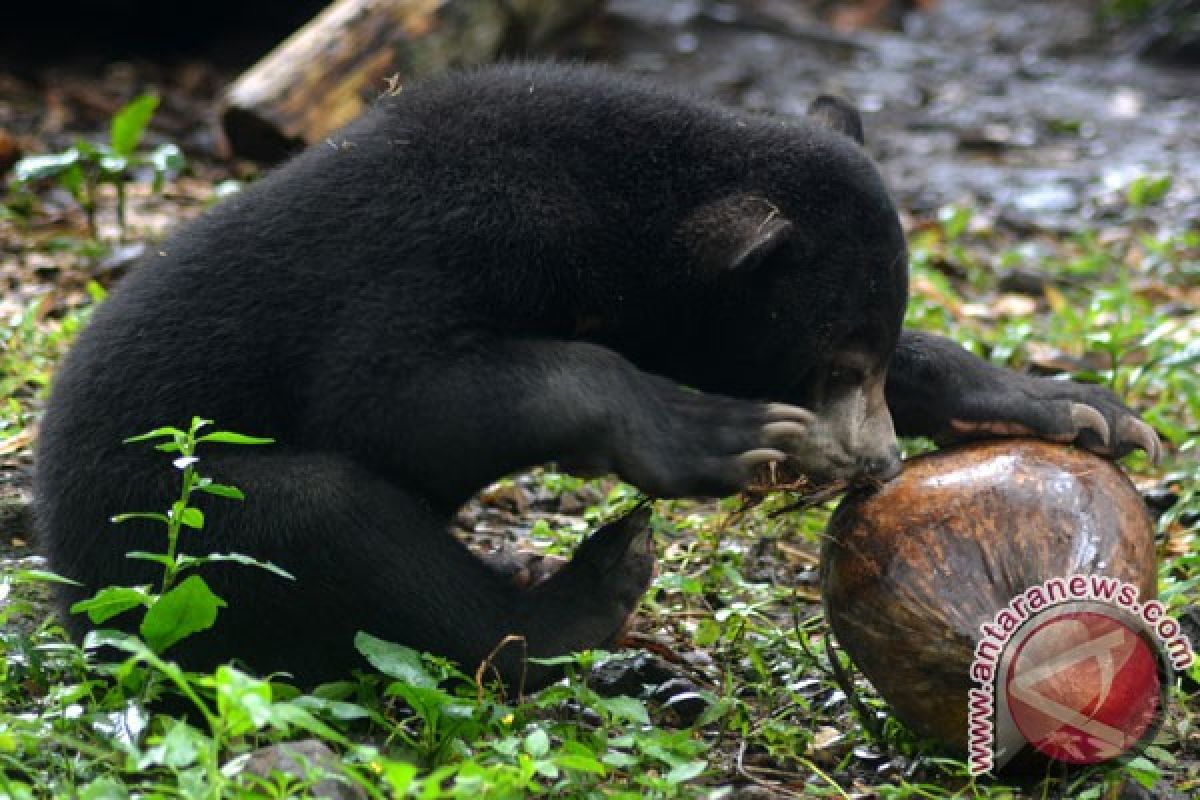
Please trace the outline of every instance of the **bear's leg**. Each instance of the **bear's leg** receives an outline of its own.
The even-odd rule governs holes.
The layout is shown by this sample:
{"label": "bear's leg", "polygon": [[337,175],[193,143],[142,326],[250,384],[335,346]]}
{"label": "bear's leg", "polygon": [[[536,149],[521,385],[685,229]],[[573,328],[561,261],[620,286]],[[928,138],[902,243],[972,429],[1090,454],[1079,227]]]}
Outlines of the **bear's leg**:
{"label": "bear's leg", "polygon": [[311,408],[307,434],[311,440],[348,451],[448,510],[458,506],[487,483],[521,468],[556,461],[567,470],[591,474],[613,472],[655,497],[722,496],[739,490],[751,479],[757,466],[802,450],[815,415],[794,406],[740,399],[687,389],[668,379],[645,372],[616,352],[590,343],[532,339],[496,341],[463,352],[443,354],[433,369],[403,372],[390,382],[376,374],[339,372],[313,394],[319,404]]}
{"label": "bear's leg", "polygon": [[1139,447],[1156,461],[1162,449],[1157,434],[1106,387],[1022,374],[987,363],[948,338],[924,332],[903,331],[890,363],[886,388],[887,401],[898,435],[927,435],[943,441],[1007,435],[1036,436],[1056,441],[1071,442],[1109,457],[1120,457]]}
{"label": "bear's leg", "polygon": [[191,537],[190,551],[240,552],[278,565],[296,576],[294,582],[245,566],[216,565],[206,573],[214,590],[227,601],[214,629],[184,642],[167,654],[204,667],[240,655],[258,672],[285,671],[304,683],[337,678],[363,663],[351,644],[357,631],[450,657],[472,673],[510,633],[524,638],[524,646],[509,645],[491,662],[507,685],[533,687],[554,677],[552,671],[523,663],[523,655],[547,656],[607,645],[621,632],[652,578],[655,560],[645,513],[635,513],[592,534],[566,566],[528,590],[521,590],[511,575],[489,567],[447,532],[447,522],[416,497],[338,456],[264,449],[202,456],[200,472],[243,489],[247,499],[240,503],[216,498],[202,504],[207,517],[204,531]]}

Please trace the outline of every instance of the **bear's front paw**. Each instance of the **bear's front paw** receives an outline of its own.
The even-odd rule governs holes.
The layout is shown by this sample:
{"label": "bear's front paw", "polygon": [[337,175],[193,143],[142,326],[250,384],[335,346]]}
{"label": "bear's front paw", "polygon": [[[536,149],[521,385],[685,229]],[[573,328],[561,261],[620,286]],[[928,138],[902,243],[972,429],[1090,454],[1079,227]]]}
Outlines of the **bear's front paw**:
{"label": "bear's front paw", "polygon": [[997,393],[965,405],[970,411],[950,420],[949,438],[973,438],[981,436],[1032,435],[1051,440],[1071,443],[1105,456],[1119,458],[1136,449],[1143,449],[1152,462],[1158,462],[1162,449],[1158,434],[1112,392],[1104,387],[1046,378],[1028,380],[1019,392]]}
{"label": "bear's front paw", "polygon": [[759,403],[670,387],[624,424],[614,444],[619,450],[614,460],[621,477],[651,495],[660,497],[725,496],[741,489],[750,483],[761,464],[782,461],[804,449],[817,420],[807,409],[780,403]]}

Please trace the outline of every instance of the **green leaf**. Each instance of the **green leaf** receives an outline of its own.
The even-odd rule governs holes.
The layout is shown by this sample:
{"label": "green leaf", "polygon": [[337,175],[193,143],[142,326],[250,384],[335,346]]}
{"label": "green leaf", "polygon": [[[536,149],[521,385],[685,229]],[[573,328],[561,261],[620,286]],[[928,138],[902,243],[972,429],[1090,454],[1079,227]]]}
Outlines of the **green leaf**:
{"label": "green leaf", "polygon": [[537,728],[525,737],[523,744],[525,751],[531,756],[536,759],[546,756],[550,750],[550,738],[543,729]]}
{"label": "green leaf", "polygon": [[[143,551],[130,551],[126,553],[126,558],[137,560],[142,560],[160,564],[167,567],[176,567],[176,561],[164,553],[154,553]],[[177,560],[182,561],[187,556],[179,556]]]}
{"label": "green leaf", "polygon": [[81,585],[78,581],[70,579],[47,570],[29,569],[17,570],[11,573],[11,582],[15,584],[28,583],[57,583],[71,585]]}
{"label": "green leaf", "polygon": [[466,719],[471,717],[475,707],[438,688],[419,686],[399,680],[389,684],[385,691],[385,696],[391,697],[400,696],[411,708],[416,715],[430,724],[437,724],[444,719]]}
{"label": "green leaf", "polygon": [[1126,191],[1127,201],[1132,207],[1141,208],[1159,202],[1169,191],[1172,185],[1172,179],[1170,175],[1153,176],[1149,175],[1143,175],[1131,182]]}
{"label": "green leaf", "polygon": [[59,174],[57,181],[59,185],[69,191],[76,200],[82,203],[85,199],[85,179],[83,171],[79,163],[70,166]]}
{"label": "green leaf", "polygon": [[694,779],[703,773],[707,766],[707,761],[703,760],[697,760],[681,764],[671,769],[664,777],[667,783],[674,785]]}
{"label": "green leaf", "polygon": [[134,519],[146,519],[160,522],[164,524],[170,523],[168,517],[164,514],[153,512],[131,512],[116,515],[109,520],[114,523],[122,523]]}
{"label": "green leaf", "polygon": [[81,156],[80,152],[75,148],[70,148],[60,153],[55,154],[31,156],[20,159],[13,167],[14,180],[18,183],[26,183],[56,176],[77,164]]}
{"label": "green leaf", "polygon": [[200,557],[182,555],[178,557],[179,568],[191,569],[212,562],[231,562],[262,569],[289,580],[294,580],[294,576],[274,563],[261,561],[247,555],[239,553],[215,553]]}
{"label": "green leaf", "polygon": [[215,622],[218,610],[226,605],[224,601],[213,593],[201,577],[193,574],[158,598],[146,613],[139,629],[142,637],[155,652],[162,652],[178,641],[194,633],[210,628]]}
{"label": "green leaf", "polygon": [[147,659],[153,655],[138,637],[121,631],[110,629],[94,629],[85,634],[82,645],[86,649],[92,649],[102,647],[112,647],[139,658]]}
{"label": "green leaf", "polygon": [[554,758],[554,762],[560,767],[567,770],[592,773],[603,777],[607,772],[606,766],[594,757],[580,753],[561,753]]}
{"label": "green leaf", "polygon": [[218,712],[226,727],[227,733],[232,736],[242,735],[261,729],[270,722],[272,694],[270,684],[266,681],[247,674],[227,665],[219,666],[214,675]]}
{"label": "green leaf", "polygon": [[723,628],[710,617],[704,617],[700,621],[692,638],[696,646],[703,648],[713,645],[720,638]]}
{"label": "green leaf", "polygon": [[241,500],[245,499],[244,493],[236,487],[211,482],[207,479],[202,479],[194,488],[199,491],[218,496],[230,499]]}
{"label": "green leaf", "polygon": [[272,444],[275,440],[271,438],[255,437],[228,431],[217,431],[197,438],[197,442],[212,442],[241,445],[249,445]]}
{"label": "green leaf", "polygon": [[1144,756],[1137,756],[1124,765],[1124,771],[1131,776],[1140,784],[1147,789],[1152,788],[1160,776],[1160,770],[1156,765]]}
{"label": "green leaf", "polygon": [[93,624],[100,624],[117,615],[137,607],[150,605],[153,599],[145,588],[125,587],[108,587],[99,591],[90,598],[74,603],[70,608],[71,613],[86,613]]}
{"label": "green leaf", "polygon": [[303,707],[291,702],[287,703],[279,702],[270,706],[269,720],[274,727],[287,731],[297,728],[326,740],[346,744],[350,744],[348,740],[336,730],[325,724]]}
{"label": "green leaf", "polygon": [[207,739],[201,733],[185,723],[176,721],[164,736],[161,743],[163,747],[164,763],[167,767],[180,768],[186,767],[195,762],[201,751],[207,744]]}
{"label": "green leaf", "polygon": [[156,745],[146,748],[137,763],[137,767],[140,772],[152,766],[165,766],[175,769],[182,769],[194,764],[206,747],[207,741],[203,734],[184,722],[173,721],[165,734],[161,737]]}
{"label": "green leaf", "polygon": [[624,696],[616,696],[605,698],[597,698],[594,703],[599,709],[604,711],[613,717],[644,725],[650,725],[650,719],[643,703],[635,698]]}
{"label": "green leaf", "polygon": [[410,648],[380,639],[361,631],[356,634],[354,641],[355,647],[377,670],[391,678],[419,687],[432,688],[437,685],[436,679],[425,669],[420,653]]}
{"label": "green leaf", "polygon": [[186,433],[174,427],[160,427],[151,431],[127,438],[123,442],[127,444],[159,438],[170,437],[182,437]]}
{"label": "green leaf", "polygon": [[384,760],[382,778],[392,790],[392,796],[399,797],[407,796],[408,790],[416,777],[418,770],[416,766],[406,762],[390,760]]}
{"label": "green leaf", "polygon": [[192,507],[186,507],[180,510],[179,516],[181,524],[193,529],[201,530],[204,526],[204,517],[203,513],[200,509]]}
{"label": "green leaf", "polygon": [[141,139],[147,125],[159,103],[159,99],[156,95],[149,93],[140,96],[119,110],[112,120],[111,127],[111,147],[118,155],[131,155]]}
{"label": "green leaf", "polygon": [[618,750],[610,750],[604,754],[602,761],[607,765],[619,769],[628,769],[635,766],[640,763],[640,759],[635,755]]}
{"label": "green leaf", "polygon": [[101,777],[84,786],[78,790],[77,797],[81,800],[126,800],[129,796],[128,790],[117,779],[110,777]]}
{"label": "green leaf", "polygon": [[144,159],[144,163],[148,163],[153,168],[154,176],[153,190],[157,192],[161,191],[165,177],[170,174],[181,172],[187,163],[182,152],[176,145],[168,143],[159,146]]}

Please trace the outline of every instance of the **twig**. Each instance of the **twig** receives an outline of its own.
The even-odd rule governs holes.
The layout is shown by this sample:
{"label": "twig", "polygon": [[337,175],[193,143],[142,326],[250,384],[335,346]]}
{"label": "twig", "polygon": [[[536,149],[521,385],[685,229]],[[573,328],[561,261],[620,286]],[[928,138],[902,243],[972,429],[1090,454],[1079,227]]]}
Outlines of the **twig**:
{"label": "twig", "polygon": [[[750,770],[761,771],[767,771],[756,768],[749,768],[744,765],[743,759],[748,744],[744,741],[740,744],[736,760],[736,772],[750,782],[774,793],[779,793],[791,797],[803,799],[805,795],[794,791],[778,783],[765,780],[753,774]],[[781,775],[791,775],[782,771],[768,770]]]}
{"label": "twig", "polygon": [[883,744],[883,735],[876,718],[870,714],[860,699],[854,686],[848,675],[841,665],[834,647],[832,634],[826,632],[824,644],[826,653],[834,679],[859,718],[862,725],[876,743]]}
{"label": "twig", "polygon": [[[520,642],[522,648],[520,681],[517,687],[517,702],[519,703],[523,700],[523,696],[528,662],[527,647],[527,642],[524,636],[517,634],[508,634],[500,641],[479,665],[474,676],[477,688],[477,702],[482,703],[484,698],[484,680],[486,672],[489,667],[503,688],[505,682],[498,668],[492,662],[502,649],[513,642]],[[502,698],[507,701],[507,696],[502,688]]]}

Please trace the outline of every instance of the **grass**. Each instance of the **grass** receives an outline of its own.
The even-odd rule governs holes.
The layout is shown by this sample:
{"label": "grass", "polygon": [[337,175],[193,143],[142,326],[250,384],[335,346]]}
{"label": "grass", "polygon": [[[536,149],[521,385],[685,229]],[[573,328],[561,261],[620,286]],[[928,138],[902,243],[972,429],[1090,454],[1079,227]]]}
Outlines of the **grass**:
{"label": "grass", "polygon": [[[209,675],[188,676],[137,638],[109,638],[127,660],[108,666],[70,643],[34,589],[55,580],[28,562],[6,561],[0,570],[0,797],[297,797],[330,774],[374,797],[733,797],[735,786],[757,786],[783,797],[978,798],[1114,798],[1125,781],[1171,788],[1186,795],[1200,791],[1200,667],[1172,690],[1173,707],[1152,748],[1127,765],[1033,776],[1013,784],[969,776],[966,764],[919,740],[888,714],[886,705],[828,643],[814,570],[829,507],[779,513],[789,498],[776,495],[747,510],[737,498],[716,503],[658,502],[655,520],[662,572],[643,604],[640,641],[670,662],[691,686],[688,714],[669,696],[605,696],[590,678],[596,665],[630,657],[592,652],[564,658],[568,679],[531,697],[506,697],[441,660],[361,636],[358,643],[375,670],[303,695],[277,676],[269,681],[226,666]],[[994,228],[974,209],[953,206],[912,225],[913,294],[909,324],[949,333],[996,364],[1047,371],[1065,366],[1076,378],[1108,384],[1147,417],[1170,443],[1168,460],[1156,468],[1137,453],[1124,462],[1139,483],[1171,489],[1179,499],[1158,521],[1161,596],[1175,612],[1196,604],[1200,574],[1195,538],[1200,506],[1200,335],[1194,310],[1200,259],[1200,229],[1146,226],[1146,216],[1170,189],[1158,176],[1148,176],[1129,188],[1124,216],[1105,228],[1019,241]],[[26,456],[52,370],[104,289],[93,283],[88,293],[34,300],[0,325],[0,455]],[[587,509],[573,514],[534,513],[532,539],[548,552],[569,554],[588,526],[631,498],[630,487],[541,470],[511,479],[509,490],[540,493],[539,508],[557,508],[565,497],[588,497]],[[336,755],[303,776],[254,777],[237,769],[255,747],[301,738],[320,738]],[[146,702],[170,686],[187,686],[207,707],[199,722],[149,711]],[[1001,291],[1002,274],[1015,268],[1039,275],[1046,287],[1034,296]],[[22,239],[28,257],[49,245],[32,236]],[[910,453],[929,446],[909,441]]]}

